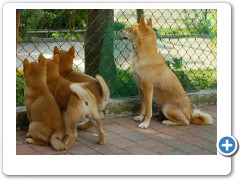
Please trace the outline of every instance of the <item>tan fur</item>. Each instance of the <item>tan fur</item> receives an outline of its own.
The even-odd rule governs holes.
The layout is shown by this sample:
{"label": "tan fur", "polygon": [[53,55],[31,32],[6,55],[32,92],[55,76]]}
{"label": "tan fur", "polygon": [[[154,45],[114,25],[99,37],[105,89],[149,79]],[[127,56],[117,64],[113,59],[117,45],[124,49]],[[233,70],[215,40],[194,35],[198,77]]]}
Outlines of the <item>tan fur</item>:
{"label": "tan fur", "polygon": [[75,56],[75,49],[73,45],[68,51],[63,50],[59,50],[57,46],[55,46],[54,49],[54,54],[58,54],[59,56],[59,67],[60,75],[66,79],[70,80],[72,82],[83,83],[87,82],[86,88],[90,90],[92,94],[96,97],[98,108],[99,111],[103,111],[106,107],[109,100],[110,94],[109,88],[103,78],[99,75],[98,75],[94,78],[86,74],[80,73],[72,69],[74,56]]}
{"label": "tan fur", "polygon": [[46,82],[46,76],[47,64],[46,60],[41,61],[40,63],[34,62],[29,63],[29,62],[26,58],[23,65],[24,66],[25,88],[25,103],[27,111],[28,118],[30,123],[26,141],[27,143],[39,145],[47,145],[51,144],[55,150],[60,150],[65,149],[65,145],[62,140],[65,136],[65,125],[63,119],[62,119],[60,110],[58,106],[48,88]]}
{"label": "tan fur", "polygon": [[[58,55],[54,55],[53,60],[47,60],[47,83],[48,87],[53,95],[63,114],[64,119],[66,127],[66,132],[68,136],[65,144],[65,148],[68,149],[72,145],[75,140],[77,136],[77,125],[79,121],[83,118],[88,117],[89,119],[96,128],[98,132],[99,136],[99,144],[106,144],[104,133],[98,112],[96,100],[95,96],[86,88],[85,89],[85,84],[73,83],[67,80],[60,76],[59,71],[59,59]],[[45,59],[41,54],[39,57],[39,62]]]}
{"label": "tan fur", "polygon": [[139,125],[140,128],[146,128],[149,126],[150,120],[152,116],[152,100],[161,108],[164,115],[169,120],[165,120],[161,123],[168,125],[189,125],[190,122],[202,125],[205,124],[210,124],[213,122],[211,117],[202,112],[196,113],[199,115],[193,115],[192,107],[190,101],[183,88],[180,82],[174,73],[170,70],[166,64],[163,56],[158,53],[156,45],[157,42],[155,33],[152,27],[152,18],[145,24],[144,16],[141,17],[140,23],[132,26],[130,30],[126,30],[122,31],[122,36],[128,39],[132,43],[134,51],[132,53],[132,70],[135,81],[138,87],[141,103],[141,107],[140,114],[134,118],[137,121],[142,121],[144,118],[144,122]]}
{"label": "tan fur", "polygon": [[[104,111],[108,103],[110,96],[110,92],[108,87],[106,83],[103,78],[99,75],[98,75],[94,78],[86,74],[80,73],[72,69],[73,64],[73,60],[75,56],[75,49],[73,45],[68,51],[63,50],[59,50],[57,46],[56,47],[55,45],[53,55],[58,54],[59,56],[59,71],[61,76],[68,80],[72,82],[80,83],[84,83],[87,82],[86,88],[90,90],[90,91],[95,97],[97,101],[98,111]],[[92,127],[93,125],[91,121],[87,121],[78,125],[79,130],[85,130]]]}

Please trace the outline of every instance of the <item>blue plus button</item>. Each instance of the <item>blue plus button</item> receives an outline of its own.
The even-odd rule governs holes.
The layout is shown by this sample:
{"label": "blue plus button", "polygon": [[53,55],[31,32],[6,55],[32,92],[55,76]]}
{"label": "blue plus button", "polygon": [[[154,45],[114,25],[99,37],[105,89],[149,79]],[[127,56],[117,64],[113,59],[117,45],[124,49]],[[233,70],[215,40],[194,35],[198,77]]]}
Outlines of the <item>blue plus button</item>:
{"label": "blue plus button", "polygon": [[234,137],[230,136],[226,136],[226,137],[221,138],[217,145],[218,150],[222,155],[226,156],[230,156],[234,154],[238,148],[238,143],[236,139]]}

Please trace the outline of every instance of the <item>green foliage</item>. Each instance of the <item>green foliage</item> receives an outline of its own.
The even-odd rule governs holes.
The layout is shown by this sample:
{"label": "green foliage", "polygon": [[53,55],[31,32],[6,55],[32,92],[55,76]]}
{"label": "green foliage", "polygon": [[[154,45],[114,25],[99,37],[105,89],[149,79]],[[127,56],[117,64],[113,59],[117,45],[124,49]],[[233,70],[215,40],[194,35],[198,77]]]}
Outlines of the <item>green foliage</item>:
{"label": "green foliage", "polygon": [[210,47],[212,48],[216,47],[217,43],[217,36],[216,36],[213,38],[212,39],[210,43]]}
{"label": "green foliage", "polygon": [[[30,29],[37,29],[38,27],[39,22],[40,24],[40,19],[42,18],[44,14],[43,10],[40,9],[32,10],[27,9],[22,12],[21,11],[20,20],[21,25],[19,29],[19,39],[22,39],[23,37],[27,37],[27,31]],[[39,18],[36,18],[37,17]]]}
{"label": "green foliage", "polygon": [[173,61],[174,62],[166,61],[166,63],[170,69],[171,68],[178,78],[186,91],[194,91],[202,89],[216,89],[217,87],[217,79],[216,68],[210,69],[205,69],[197,68],[199,69],[182,70],[183,64],[183,59],[181,58],[174,58]]}
{"label": "green foliage", "polygon": [[174,69],[182,69],[183,65],[183,61],[182,56],[181,58],[177,59],[179,58],[174,58],[173,61],[174,62],[173,65]]}
{"label": "green foliage", "polygon": [[193,86],[195,90],[206,89],[216,89],[217,87],[217,72],[216,68],[209,68],[203,69],[199,68],[197,69],[193,69],[189,71],[185,70],[184,72],[188,75],[189,79],[191,79],[191,83]]}
{"label": "green foliage", "polygon": [[69,29],[67,33],[54,32],[52,35],[52,37],[56,39],[59,38],[64,38],[72,40],[80,39],[81,37],[82,36],[78,33],[71,33]]}
{"label": "green foliage", "polygon": [[211,31],[213,34],[217,34],[217,10],[216,10],[211,13],[209,13],[209,20],[211,24],[211,28],[212,26]]}
{"label": "green foliage", "polygon": [[25,84],[24,77],[21,75],[17,75],[16,78],[16,104],[17,108],[19,106],[24,106],[25,102],[24,104],[24,90]]}
{"label": "green foliage", "polygon": [[180,58],[173,58],[173,61],[166,61],[167,66],[173,70],[181,70],[183,66],[183,61],[182,57]]}
{"label": "green foliage", "polygon": [[182,30],[184,29],[176,28],[162,28],[164,29],[159,29],[158,31],[160,35],[168,35],[183,34],[190,34],[190,32],[186,29]]}
{"label": "green foliage", "polygon": [[21,22],[20,35],[20,39],[27,38],[28,38],[27,30],[37,30],[54,29],[58,30],[59,29],[67,29],[71,32],[75,29],[86,29],[86,18],[88,13],[88,9],[73,9],[69,10],[63,9],[42,9],[44,10],[36,9],[27,9],[22,12],[21,13]]}
{"label": "green foliage", "polygon": [[[217,22],[217,11],[214,11],[214,13],[210,14],[209,18],[211,22],[212,26],[212,32],[213,34],[217,34],[217,23],[214,22]],[[210,45],[211,49],[212,48],[216,47],[217,43],[217,35],[213,38],[212,39]],[[215,55],[216,55],[216,52],[211,52]]]}
{"label": "green foliage", "polygon": [[112,23],[112,27],[114,31],[120,31],[126,28],[126,24],[122,22],[120,22],[116,21]]}
{"label": "green foliage", "polygon": [[180,58],[174,58],[172,62],[168,61],[166,61],[166,65],[167,64],[169,68],[171,68],[180,81],[186,91],[193,91],[191,90],[195,89],[191,82],[191,81],[186,73],[187,72],[182,71],[183,63],[183,61],[182,57]]}
{"label": "green foliage", "polygon": [[[176,65],[172,65],[172,63],[167,63],[171,69],[173,67],[173,71],[179,79],[183,86],[185,90],[189,92],[198,90],[209,89],[216,89],[217,87],[217,75],[216,68],[210,69],[200,69],[185,70],[183,71],[178,68],[182,66],[179,59],[174,61],[180,64]],[[117,69],[117,75],[116,80],[114,85],[109,84],[109,88],[111,93],[111,98],[127,97],[134,96],[138,95],[138,92],[137,87],[133,79],[133,76],[129,69],[127,70]],[[16,92],[17,98],[16,100],[17,106],[23,106],[24,104],[24,85],[25,87],[24,79],[22,75],[18,75],[20,76],[16,76],[16,83],[17,81],[16,87],[17,91]]]}
{"label": "green foliage", "polygon": [[192,10],[191,13],[193,14],[190,18],[189,12],[186,10],[183,11],[185,15],[185,16],[182,20],[188,30],[193,34],[209,34],[213,33],[213,29],[214,25],[216,28],[216,21],[212,22],[212,17],[210,20],[209,15],[213,14],[208,12],[210,11],[206,9],[204,10],[200,10],[202,11],[196,10]]}
{"label": "green foliage", "polygon": [[135,96],[138,95],[137,85],[136,87],[135,83],[133,79],[133,76],[129,69],[127,70],[117,69],[117,74],[116,81],[114,85],[114,86],[109,85],[110,93],[111,91],[111,96],[112,98],[125,97]]}

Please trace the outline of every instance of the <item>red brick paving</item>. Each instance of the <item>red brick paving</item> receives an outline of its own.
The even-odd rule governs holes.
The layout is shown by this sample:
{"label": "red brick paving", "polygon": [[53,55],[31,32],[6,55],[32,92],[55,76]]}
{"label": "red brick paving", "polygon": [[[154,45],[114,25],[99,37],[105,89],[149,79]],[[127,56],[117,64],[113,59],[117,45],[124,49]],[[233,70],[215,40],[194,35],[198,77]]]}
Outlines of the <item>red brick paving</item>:
{"label": "red brick paving", "polygon": [[108,118],[102,119],[104,129],[107,141],[107,145],[102,145],[98,144],[98,137],[95,129],[92,128],[84,132],[82,131],[78,131],[78,137],[72,146],[68,150],[60,151],[55,151],[49,146],[41,146],[26,144],[25,140],[26,138],[26,131],[17,131],[16,144],[16,154],[19,155],[93,155],[123,155],[127,154],[138,155],[208,155],[215,155],[217,152],[216,148],[217,132],[217,105],[207,106],[199,108],[203,111],[209,113],[214,119],[214,124],[202,126],[192,125],[186,127],[184,126],[167,126],[158,121],[156,117],[152,118],[150,125],[148,129],[142,129],[138,128],[139,122],[135,122],[132,116],[119,118]]}

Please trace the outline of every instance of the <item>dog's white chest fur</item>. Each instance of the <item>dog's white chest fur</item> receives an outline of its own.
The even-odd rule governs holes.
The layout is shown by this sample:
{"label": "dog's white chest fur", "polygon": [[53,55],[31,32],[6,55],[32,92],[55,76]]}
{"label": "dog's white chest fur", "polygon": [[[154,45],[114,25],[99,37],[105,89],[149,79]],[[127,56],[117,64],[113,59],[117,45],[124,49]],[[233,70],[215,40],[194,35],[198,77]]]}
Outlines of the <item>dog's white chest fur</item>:
{"label": "dog's white chest fur", "polygon": [[140,77],[139,77],[137,72],[138,72],[139,63],[138,65],[137,60],[137,56],[135,52],[133,50],[130,54],[130,59],[132,60],[131,65],[131,71],[132,71],[135,82],[138,87],[141,85],[140,81]]}
{"label": "dog's white chest fur", "polygon": [[136,65],[137,57],[135,52],[133,50],[130,54],[131,64],[131,69],[133,72]]}

